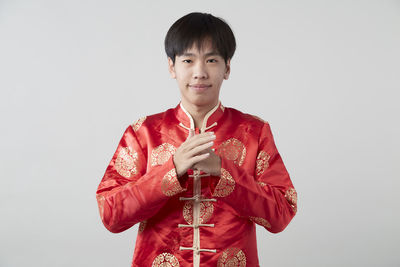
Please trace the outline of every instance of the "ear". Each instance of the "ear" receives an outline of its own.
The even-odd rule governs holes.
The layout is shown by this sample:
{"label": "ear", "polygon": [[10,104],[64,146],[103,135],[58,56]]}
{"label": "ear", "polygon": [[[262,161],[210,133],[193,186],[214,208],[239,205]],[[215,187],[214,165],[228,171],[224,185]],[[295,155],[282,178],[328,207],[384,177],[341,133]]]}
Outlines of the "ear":
{"label": "ear", "polygon": [[226,81],[229,77],[230,73],[230,63],[231,59],[228,59],[226,65],[225,69],[224,78]]}
{"label": "ear", "polygon": [[172,78],[176,79],[175,67],[173,61],[169,56],[168,59],[168,69]]}

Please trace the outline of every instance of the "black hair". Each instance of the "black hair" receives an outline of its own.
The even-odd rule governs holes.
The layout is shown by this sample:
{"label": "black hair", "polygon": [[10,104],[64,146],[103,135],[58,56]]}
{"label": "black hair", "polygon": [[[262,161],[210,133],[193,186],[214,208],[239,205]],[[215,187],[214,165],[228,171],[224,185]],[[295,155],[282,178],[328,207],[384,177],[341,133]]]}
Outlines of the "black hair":
{"label": "black hair", "polygon": [[208,13],[192,12],[180,18],[171,26],[166,35],[164,42],[166,55],[171,58],[175,65],[175,56],[180,56],[195,43],[199,51],[201,50],[203,43],[206,39],[210,38],[214,49],[224,58],[225,62],[233,57],[236,47],[236,43],[234,35],[230,27],[222,18],[216,17]]}

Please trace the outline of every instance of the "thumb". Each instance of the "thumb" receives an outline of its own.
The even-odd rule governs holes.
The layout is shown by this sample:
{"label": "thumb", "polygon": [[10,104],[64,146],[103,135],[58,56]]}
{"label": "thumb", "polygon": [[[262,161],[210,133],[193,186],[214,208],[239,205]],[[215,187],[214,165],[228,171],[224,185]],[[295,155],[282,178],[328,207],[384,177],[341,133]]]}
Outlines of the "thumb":
{"label": "thumb", "polygon": [[193,129],[189,129],[189,134],[187,138],[188,139],[192,137],[193,135],[194,137],[194,130]]}

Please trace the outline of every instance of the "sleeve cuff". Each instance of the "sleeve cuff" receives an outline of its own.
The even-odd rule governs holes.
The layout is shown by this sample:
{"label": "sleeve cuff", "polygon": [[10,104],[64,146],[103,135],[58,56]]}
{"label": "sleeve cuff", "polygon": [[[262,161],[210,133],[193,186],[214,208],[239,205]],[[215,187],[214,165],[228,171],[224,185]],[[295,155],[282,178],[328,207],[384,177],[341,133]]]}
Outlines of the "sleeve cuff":
{"label": "sleeve cuff", "polygon": [[234,191],[235,187],[235,181],[232,176],[232,175],[229,171],[229,164],[223,157],[219,157],[221,158],[221,168],[219,180],[214,188],[212,188],[212,195],[216,197],[225,197],[229,195]]}
{"label": "sleeve cuff", "polygon": [[181,193],[187,190],[187,181],[182,181],[182,184],[178,179],[175,166],[173,162],[173,157],[171,156],[169,160],[165,163],[166,165],[167,172],[162,179],[161,184],[161,188],[164,195],[169,196],[173,196],[177,194]]}

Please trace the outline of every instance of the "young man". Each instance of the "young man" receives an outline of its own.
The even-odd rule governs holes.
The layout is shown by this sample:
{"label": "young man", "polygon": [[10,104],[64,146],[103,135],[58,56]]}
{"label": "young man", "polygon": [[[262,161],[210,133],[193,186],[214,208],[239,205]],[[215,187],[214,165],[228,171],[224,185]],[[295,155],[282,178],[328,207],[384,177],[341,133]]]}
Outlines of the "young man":
{"label": "young man", "polygon": [[181,93],[181,102],[175,107],[164,112],[141,118],[127,128],[96,192],[101,219],[108,230],[114,233],[121,232],[140,222],[132,266],[259,266],[257,253],[255,224],[259,224],[272,233],[283,231],[297,212],[297,195],[274,141],[269,124],[259,118],[222,105],[218,98],[222,82],[229,77],[231,60],[236,46],[234,36],[229,26],[221,19],[205,13],[190,13],[174,23],[166,34],[165,45],[171,77],[176,79]]}

